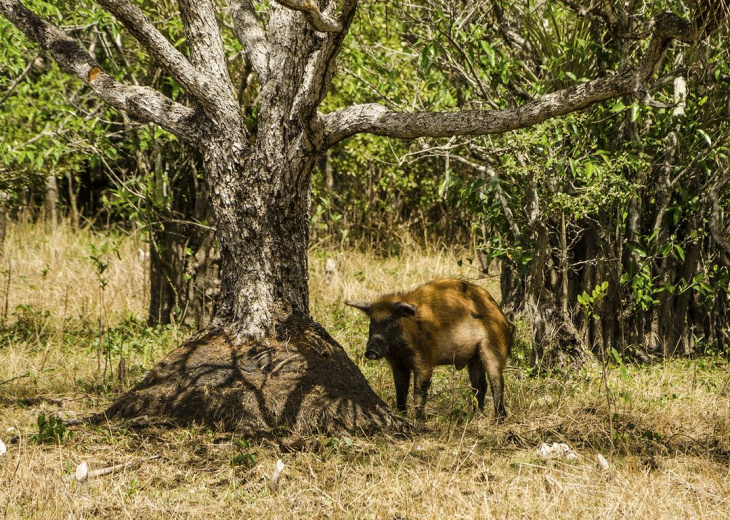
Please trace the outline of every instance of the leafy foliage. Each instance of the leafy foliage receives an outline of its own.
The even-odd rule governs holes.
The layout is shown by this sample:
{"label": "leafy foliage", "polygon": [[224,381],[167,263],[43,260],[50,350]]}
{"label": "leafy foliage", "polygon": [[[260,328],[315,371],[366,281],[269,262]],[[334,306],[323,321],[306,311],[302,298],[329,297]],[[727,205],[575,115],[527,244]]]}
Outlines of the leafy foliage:
{"label": "leafy foliage", "polygon": [[37,416],[38,433],[31,436],[31,441],[37,444],[52,443],[61,444],[73,434],[66,426],[60,418],[52,415],[47,417],[43,411]]}

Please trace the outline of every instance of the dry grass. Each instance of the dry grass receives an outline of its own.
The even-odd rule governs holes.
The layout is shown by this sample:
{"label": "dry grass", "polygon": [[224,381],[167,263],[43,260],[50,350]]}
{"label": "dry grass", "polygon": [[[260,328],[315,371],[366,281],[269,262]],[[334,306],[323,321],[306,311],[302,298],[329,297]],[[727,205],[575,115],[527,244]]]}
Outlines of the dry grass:
{"label": "dry grass", "polygon": [[[730,518],[730,377],[725,360],[680,360],[650,367],[628,366],[625,378],[614,368],[611,373],[615,433],[612,438],[597,365],[575,374],[531,377],[524,368],[511,367],[507,374],[508,421],[496,426],[489,415],[471,417],[466,374],[446,369],[439,370],[427,408],[430,417],[421,431],[409,438],[290,438],[285,446],[269,440],[252,441],[199,428],[134,431],[115,424],[74,429],[73,436],[59,445],[32,443],[38,413],[83,414],[102,409],[125,383],[103,377],[96,355],[99,310],[113,331],[130,322],[129,313],[145,316],[144,271],[137,258],[138,243],[132,239],[119,243],[120,258],[110,262],[103,306],[88,249],[89,240],[103,242],[103,237],[62,229],[52,238],[34,228],[13,229],[2,268],[11,260],[10,294],[6,294],[7,273],[0,277],[0,297],[8,300],[9,315],[0,342],[0,436],[8,445],[8,455],[0,458],[0,510],[5,518],[410,518]],[[366,323],[356,311],[342,308],[343,298],[367,298],[383,292],[412,287],[437,276],[454,275],[473,278],[474,270],[456,265],[457,254],[426,254],[415,250],[396,259],[379,260],[346,252],[314,252],[311,261],[312,313],[339,340],[364,371],[376,390],[392,404],[393,390],[387,365],[362,362]],[[174,331],[148,331],[157,341],[135,339],[144,326],[127,327],[127,342],[148,345],[137,352],[136,364],[142,369],[175,344]],[[161,457],[82,484],[70,478],[78,464],[86,460],[92,469],[157,455]],[[542,442],[565,442],[579,455],[575,461],[541,460],[535,449]],[[268,481],[279,457],[286,463],[279,492],[272,492]],[[596,455],[601,453],[610,461],[607,474],[596,469]],[[339,269],[333,274],[325,273],[326,257],[336,258]],[[11,312],[20,304],[27,305],[30,317]]]}

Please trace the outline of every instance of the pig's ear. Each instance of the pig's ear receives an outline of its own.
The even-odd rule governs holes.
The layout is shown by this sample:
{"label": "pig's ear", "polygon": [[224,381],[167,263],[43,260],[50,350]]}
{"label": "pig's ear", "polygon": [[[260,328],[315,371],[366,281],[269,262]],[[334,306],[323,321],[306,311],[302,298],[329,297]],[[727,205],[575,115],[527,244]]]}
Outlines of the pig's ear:
{"label": "pig's ear", "polygon": [[406,302],[394,302],[392,307],[392,311],[396,316],[403,317],[407,317],[414,316],[417,310],[417,306]]}
{"label": "pig's ear", "polygon": [[345,301],[346,305],[359,309],[369,315],[373,303],[366,301]]}

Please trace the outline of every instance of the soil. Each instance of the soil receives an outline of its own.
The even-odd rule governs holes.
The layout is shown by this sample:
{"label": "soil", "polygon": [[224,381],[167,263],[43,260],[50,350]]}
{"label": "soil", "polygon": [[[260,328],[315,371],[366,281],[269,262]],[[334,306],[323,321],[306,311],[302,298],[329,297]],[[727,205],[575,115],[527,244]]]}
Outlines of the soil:
{"label": "soil", "polygon": [[172,352],[154,367],[136,387],[122,396],[103,414],[105,418],[128,419],[152,418],[186,424],[198,423],[220,430],[256,434],[285,435],[347,432],[366,435],[382,431],[404,430],[407,426],[406,422],[393,414],[388,407],[374,392],[363,375],[341,347],[320,325],[308,318],[292,315],[277,327],[276,336],[263,340],[248,340],[238,345],[230,335],[219,330],[203,331]]}

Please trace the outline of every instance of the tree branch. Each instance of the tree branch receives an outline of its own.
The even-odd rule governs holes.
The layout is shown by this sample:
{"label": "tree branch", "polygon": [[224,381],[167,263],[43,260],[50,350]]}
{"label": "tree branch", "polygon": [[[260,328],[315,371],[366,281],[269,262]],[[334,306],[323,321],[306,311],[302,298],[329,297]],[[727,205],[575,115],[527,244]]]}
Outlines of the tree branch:
{"label": "tree branch", "polygon": [[177,81],[181,84],[186,91],[205,107],[212,111],[216,111],[220,105],[217,89],[213,88],[214,81],[201,71],[195,69],[183,54],[178,50],[161,34],[140,9],[128,0],[96,0],[120,21],[162,67]]}
{"label": "tree branch", "polygon": [[254,8],[251,0],[235,0],[231,2],[231,14],[233,21],[235,35],[242,45],[247,59],[258,76],[261,83],[265,82],[269,75],[268,60],[268,56],[269,52],[265,34],[256,16]]}
{"label": "tree branch", "polygon": [[315,0],[276,0],[277,3],[290,9],[298,11],[302,13],[310,24],[317,30],[323,32],[338,32],[342,31],[343,26],[337,19],[321,12]]}
{"label": "tree branch", "polygon": [[97,95],[114,108],[125,111],[140,121],[156,123],[183,139],[196,143],[200,137],[191,121],[197,116],[195,111],[178,103],[149,87],[123,85],[104,72],[94,58],[77,42],[56,26],[47,22],[33,13],[17,0],[0,0],[0,12],[32,41],[41,46],[64,68],[74,74],[94,90]]}
{"label": "tree branch", "polygon": [[[671,41],[675,39],[685,42],[694,42],[706,36],[709,30],[720,24],[715,18],[702,24],[689,22],[671,13],[662,13],[651,20],[653,35],[645,56],[634,68],[611,77],[597,79],[542,96],[515,108],[486,111],[461,111],[446,113],[431,112],[403,113],[391,111],[379,104],[367,104],[351,106],[323,116],[326,146],[330,146],[352,135],[363,132],[397,138],[444,137],[455,135],[478,135],[508,132],[537,124],[550,118],[576,111],[609,99],[632,94],[643,100],[648,98],[646,83],[656,72]],[[707,20],[706,16],[701,13],[698,19]]]}
{"label": "tree branch", "polygon": [[543,96],[516,108],[485,111],[476,110],[458,111],[446,113],[434,112],[402,113],[391,111],[378,104],[354,105],[326,115],[324,121],[328,147],[354,134],[365,132],[397,138],[446,137],[454,135],[480,135],[506,132],[531,126],[553,117],[579,110],[597,102],[632,93],[635,89],[635,80],[632,74],[622,74],[609,78],[604,78],[577,85]]}
{"label": "tree branch", "polygon": [[336,59],[353,20],[358,4],[358,0],[346,0],[342,5],[339,23],[341,28],[339,32],[327,34],[324,40],[312,54],[307,64],[301,87],[294,104],[295,110],[308,114],[313,113],[325,97],[330,84],[336,72]]}
{"label": "tree branch", "polygon": [[227,67],[226,57],[218,25],[216,19],[214,6],[210,0],[178,0],[182,21],[185,28],[187,45],[189,49],[191,62],[196,69],[212,79],[209,87],[211,92],[207,93],[207,97],[214,97],[217,106],[235,117],[239,112],[234,89]]}

